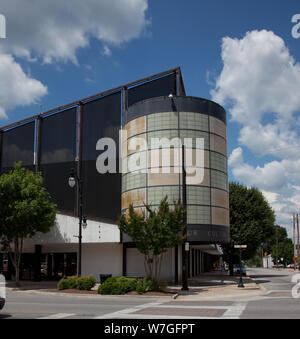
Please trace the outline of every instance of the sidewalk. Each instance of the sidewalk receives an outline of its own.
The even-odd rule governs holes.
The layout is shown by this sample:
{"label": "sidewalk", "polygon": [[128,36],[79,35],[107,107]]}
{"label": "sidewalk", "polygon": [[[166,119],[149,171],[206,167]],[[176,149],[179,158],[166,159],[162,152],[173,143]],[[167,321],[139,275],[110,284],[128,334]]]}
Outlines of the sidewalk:
{"label": "sidewalk", "polygon": [[214,271],[215,272],[203,273],[197,277],[188,280],[189,291],[181,291],[181,286],[169,286],[168,289],[177,291],[179,297],[181,298],[193,300],[196,296],[197,299],[210,298],[220,299],[227,298],[260,295],[264,293],[260,286],[253,280],[249,277],[245,276],[243,279],[244,288],[239,288],[238,285],[239,280],[239,276],[234,276],[232,277],[228,275],[228,272]]}
{"label": "sidewalk", "polygon": [[[173,292],[177,298],[188,300],[203,299],[223,299],[237,297],[260,295],[264,293],[263,289],[249,277],[243,277],[244,288],[237,288],[239,278],[238,276],[230,277],[227,272],[214,271],[216,272],[203,273],[197,277],[188,280],[189,291],[181,291],[181,285],[175,285],[169,284],[168,291]],[[57,281],[43,281],[39,282],[21,281],[21,286],[17,289],[14,281],[8,281],[6,287],[10,290],[24,292],[47,293],[51,292],[51,294],[61,294],[61,292],[57,291]],[[104,297],[96,294],[91,295],[89,292],[85,293],[68,293],[68,295],[77,296],[85,296]],[[157,297],[152,295],[147,296],[143,295],[143,297]],[[95,289],[99,286],[97,285],[94,289]],[[165,295],[164,297],[169,297]]]}

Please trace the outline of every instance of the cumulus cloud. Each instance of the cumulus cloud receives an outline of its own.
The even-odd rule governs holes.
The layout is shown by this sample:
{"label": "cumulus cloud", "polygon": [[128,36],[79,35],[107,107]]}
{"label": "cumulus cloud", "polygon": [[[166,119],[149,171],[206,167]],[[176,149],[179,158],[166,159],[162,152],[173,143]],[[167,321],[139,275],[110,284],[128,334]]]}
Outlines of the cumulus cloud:
{"label": "cumulus cloud", "polygon": [[17,63],[11,55],[4,54],[0,54],[0,118],[7,118],[6,110],[11,109],[19,105],[26,105],[31,104],[36,101],[47,93],[47,87],[42,84],[41,82],[26,75],[19,64]]}
{"label": "cumulus cloud", "polygon": [[0,47],[0,118],[6,117],[8,110],[20,105],[27,105],[40,98],[47,93],[46,85],[26,75],[18,62],[18,58],[22,58],[28,62],[35,62],[40,61],[44,64],[59,62],[72,62],[78,65],[77,53],[80,48],[88,47],[91,39],[97,39],[103,46],[103,53],[107,56],[111,55],[111,47],[120,45],[138,37],[144,32],[147,26],[146,12],[148,7],[148,0],[75,0],[62,2],[58,0],[44,1],[2,0],[0,11],[6,16],[7,32],[7,39],[1,40]]}
{"label": "cumulus cloud", "polygon": [[269,31],[263,30],[248,32],[243,39],[234,39],[227,37],[223,38],[222,47],[222,58],[224,65],[223,69],[217,80],[215,89],[211,91],[212,98],[218,102],[229,106],[231,114],[233,120],[248,125],[255,126],[262,118],[266,113],[276,113],[277,117],[285,121],[291,118],[292,113],[300,109],[300,96],[296,94],[299,92],[300,84],[300,66],[290,54],[282,38]]}
{"label": "cumulus cloud", "polygon": [[7,53],[11,53],[19,57],[25,57],[32,61],[37,57],[41,57],[46,64],[57,60],[77,62],[76,51],[80,48],[88,46],[90,38],[95,38],[106,44],[118,45],[129,41],[140,36],[147,24],[145,14],[148,7],[147,0],[77,0],[62,2],[58,0],[46,1],[27,1],[25,4],[23,0],[3,0],[1,4],[1,11],[7,18],[7,33],[8,39],[1,45],[0,50]]}
{"label": "cumulus cloud", "polygon": [[[300,140],[298,131],[299,122],[300,98],[298,94],[300,86],[300,64],[293,58],[283,40],[272,32],[264,30],[260,31],[255,30],[246,34],[242,39],[236,39],[225,37],[222,42],[222,52],[223,68],[216,81],[215,87],[211,92],[212,99],[224,105],[230,114],[231,121],[238,123],[241,127],[238,139],[240,146],[233,150],[229,158],[229,165],[235,179],[250,186],[255,186],[261,189],[276,212],[277,221],[289,228],[291,214],[300,209]],[[243,148],[247,148],[256,156],[271,156],[272,161],[268,160],[262,165],[255,165],[255,156],[250,164],[244,161]]]}

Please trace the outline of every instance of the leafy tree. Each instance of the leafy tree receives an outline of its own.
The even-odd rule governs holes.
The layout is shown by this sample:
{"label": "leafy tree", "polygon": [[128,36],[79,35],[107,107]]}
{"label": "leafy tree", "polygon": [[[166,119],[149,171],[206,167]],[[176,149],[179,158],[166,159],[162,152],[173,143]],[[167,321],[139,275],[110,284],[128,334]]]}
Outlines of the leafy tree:
{"label": "leafy tree", "polygon": [[170,248],[172,248],[180,244],[184,241],[184,237],[179,234],[184,230],[185,216],[185,210],[178,200],[173,209],[170,208],[167,196],[160,203],[158,209],[152,209],[150,205],[145,205],[147,213],[140,213],[133,208],[133,204],[129,206],[129,215],[122,215],[117,223],[120,231],[128,235],[136,245],[137,249],[144,255],[144,262],[145,270],[148,276],[158,282],[164,253]]}
{"label": "leafy tree", "polygon": [[275,216],[274,212],[260,191],[256,188],[249,188],[238,183],[232,182],[229,186],[230,214],[230,229],[231,239],[230,243],[222,246],[224,254],[224,260],[229,262],[230,274],[233,274],[233,264],[239,262],[239,250],[234,249],[234,245],[241,244],[247,244],[247,249],[243,250],[243,259],[245,260],[249,259],[255,255],[257,250],[261,244],[267,241],[273,234],[273,228],[275,220]]}
{"label": "leafy tree", "polygon": [[19,280],[20,264],[23,247],[23,243],[24,239],[33,237],[38,232],[47,233],[55,222],[56,206],[50,202],[50,197],[43,186],[43,181],[40,174],[36,175],[32,172],[21,167],[20,163],[15,165],[14,170],[0,176],[0,243],[4,249],[8,252],[10,256],[15,269],[16,277],[16,285],[19,286]]}
{"label": "leafy tree", "polygon": [[[286,228],[285,228],[278,225],[274,226],[273,236],[270,240],[269,245],[270,248],[268,253],[270,253],[273,259],[273,260],[275,264],[277,251],[276,250],[276,232],[278,232],[278,262],[286,266],[291,263],[292,263],[294,255],[294,246],[292,240],[288,237]],[[283,258],[283,260],[280,259]]]}

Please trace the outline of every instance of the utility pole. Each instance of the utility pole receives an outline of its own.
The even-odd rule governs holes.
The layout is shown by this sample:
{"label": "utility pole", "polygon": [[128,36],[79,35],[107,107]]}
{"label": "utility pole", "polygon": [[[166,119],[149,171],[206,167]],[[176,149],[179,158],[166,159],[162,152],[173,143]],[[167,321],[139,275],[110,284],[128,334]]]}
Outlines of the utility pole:
{"label": "utility pole", "polygon": [[278,227],[276,227],[276,267],[278,271]]}
{"label": "utility pole", "polygon": [[295,215],[293,212],[293,217],[292,221],[293,227],[293,240],[294,252],[294,256],[295,258],[297,253],[296,250],[296,240],[295,225]]}
{"label": "utility pole", "polygon": [[299,256],[300,252],[299,243],[299,225],[298,214],[296,215],[297,229],[297,251],[298,265],[298,269],[300,272],[300,260]]}

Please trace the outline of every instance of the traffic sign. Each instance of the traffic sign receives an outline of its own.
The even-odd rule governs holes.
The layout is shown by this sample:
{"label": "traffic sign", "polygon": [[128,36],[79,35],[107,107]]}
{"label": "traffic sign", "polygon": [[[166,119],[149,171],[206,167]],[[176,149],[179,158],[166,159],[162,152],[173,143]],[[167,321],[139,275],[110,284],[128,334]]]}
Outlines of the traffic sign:
{"label": "traffic sign", "polygon": [[298,257],[294,256],[293,261],[296,263],[298,261]]}
{"label": "traffic sign", "polygon": [[234,245],[234,248],[239,249],[246,249],[247,247],[247,245]]}

